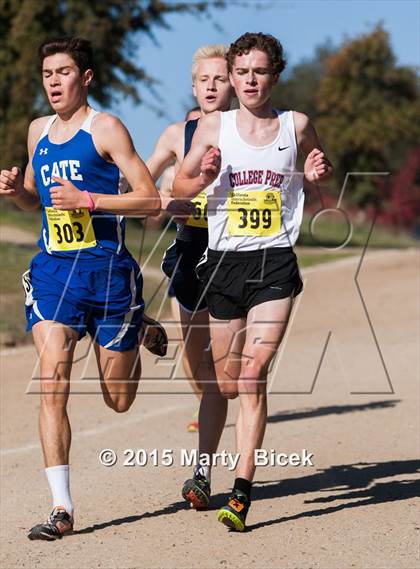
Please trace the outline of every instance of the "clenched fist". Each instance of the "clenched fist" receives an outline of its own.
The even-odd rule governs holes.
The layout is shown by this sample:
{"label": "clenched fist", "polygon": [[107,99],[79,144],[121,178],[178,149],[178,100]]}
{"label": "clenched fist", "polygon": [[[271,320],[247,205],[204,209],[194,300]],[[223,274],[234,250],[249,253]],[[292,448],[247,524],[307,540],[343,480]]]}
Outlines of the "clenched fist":
{"label": "clenched fist", "polygon": [[206,152],[201,161],[201,174],[204,187],[209,186],[218,176],[220,172],[221,164],[221,154],[219,149],[213,147]]}
{"label": "clenched fist", "polygon": [[2,170],[0,176],[0,195],[5,197],[14,198],[18,197],[24,193],[23,181],[23,177],[18,167],[14,166],[11,170]]}
{"label": "clenched fist", "polygon": [[315,182],[326,177],[332,173],[332,166],[322,151],[316,148],[308,154],[304,166],[304,170],[305,178],[310,182]]}

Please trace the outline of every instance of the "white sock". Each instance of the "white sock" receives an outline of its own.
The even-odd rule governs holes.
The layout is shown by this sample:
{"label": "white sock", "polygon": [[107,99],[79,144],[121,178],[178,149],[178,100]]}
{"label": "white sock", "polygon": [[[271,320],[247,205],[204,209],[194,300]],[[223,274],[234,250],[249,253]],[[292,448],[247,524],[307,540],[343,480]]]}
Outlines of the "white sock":
{"label": "white sock", "polygon": [[71,516],[73,513],[73,505],[70,493],[69,476],[69,465],[59,465],[46,468],[45,470],[53,498],[53,507],[63,506]]}
{"label": "white sock", "polygon": [[194,469],[194,474],[200,474],[206,478],[208,481],[210,485],[211,481],[211,466],[205,465],[198,463],[196,467]]}

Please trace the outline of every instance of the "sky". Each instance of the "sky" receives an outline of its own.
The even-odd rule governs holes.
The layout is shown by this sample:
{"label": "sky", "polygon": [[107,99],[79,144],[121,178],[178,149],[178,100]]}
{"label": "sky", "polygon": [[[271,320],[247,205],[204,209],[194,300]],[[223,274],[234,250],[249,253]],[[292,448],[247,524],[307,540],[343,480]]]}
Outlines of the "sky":
{"label": "sky", "polygon": [[[330,39],[335,46],[347,38],[353,38],[370,31],[379,21],[390,35],[391,42],[398,64],[420,66],[420,0],[284,0],[248,1],[249,7],[240,6],[227,0],[229,7],[223,10],[213,9],[210,18],[206,16],[199,18],[189,15],[173,15],[166,19],[171,29],[155,28],[157,44],[148,36],[139,35],[136,62],[160,82],[156,85],[161,101],[143,87],[139,90],[147,104],[138,105],[127,99],[115,104],[111,111],[122,119],[129,129],[138,152],[145,160],[150,155],[160,134],[170,122],[182,120],[191,102],[191,62],[194,51],[204,44],[229,43],[247,31],[271,33],[279,39],[284,47],[289,67],[296,65],[303,59],[313,56],[315,47]],[[160,108],[165,116],[159,117],[148,105]]]}

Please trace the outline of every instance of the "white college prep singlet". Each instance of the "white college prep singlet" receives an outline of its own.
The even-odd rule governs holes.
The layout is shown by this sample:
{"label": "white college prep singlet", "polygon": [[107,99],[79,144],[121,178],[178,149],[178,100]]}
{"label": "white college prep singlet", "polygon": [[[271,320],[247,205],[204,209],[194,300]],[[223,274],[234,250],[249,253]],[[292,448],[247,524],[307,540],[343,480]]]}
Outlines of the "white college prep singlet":
{"label": "white college prep singlet", "polygon": [[302,218],[304,201],[303,184],[303,173],[296,171],[297,148],[293,116],[293,111],[277,111],[279,122],[279,130],[277,136],[270,144],[260,147],[250,145],[241,138],[237,126],[237,109],[220,113],[221,120],[219,141],[222,163],[219,178],[207,189],[208,207],[209,248],[213,250],[246,251],[277,247],[289,247],[294,245],[298,237]]}

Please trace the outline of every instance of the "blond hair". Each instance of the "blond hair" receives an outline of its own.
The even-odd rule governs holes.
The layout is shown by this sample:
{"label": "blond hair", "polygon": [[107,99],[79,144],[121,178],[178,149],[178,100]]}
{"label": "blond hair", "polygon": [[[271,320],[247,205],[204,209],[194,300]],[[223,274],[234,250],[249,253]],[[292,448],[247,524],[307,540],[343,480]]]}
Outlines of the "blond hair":
{"label": "blond hair", "polygon": [[227,51],[227,47],[223,44],[214,44],[212,45],[202,46],[196,50],[193,56],[192,63],[192,77],[193,83],[195,80],[198,66],[201,61],[206,59],[215,58],[219,58],[226,59]]}

